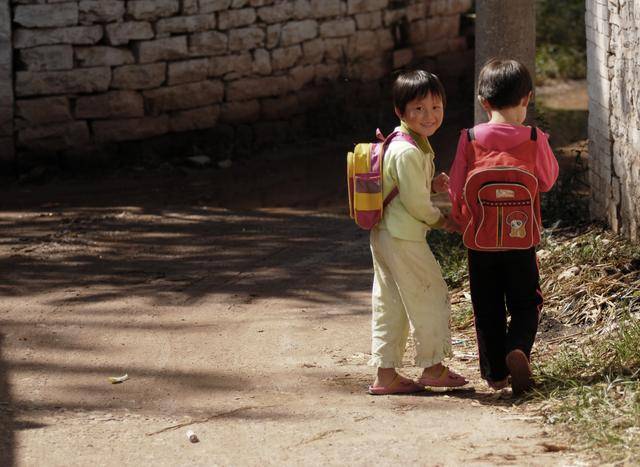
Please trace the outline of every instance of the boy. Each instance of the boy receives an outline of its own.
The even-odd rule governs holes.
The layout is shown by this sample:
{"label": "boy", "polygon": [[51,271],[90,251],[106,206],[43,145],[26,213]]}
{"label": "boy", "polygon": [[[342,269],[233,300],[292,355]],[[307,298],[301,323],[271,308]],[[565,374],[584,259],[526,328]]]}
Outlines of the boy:
{"label": "boy", "polygon": [[[409,133],[415,145],[399,139],[390,143],[383,159],[383,194],[385,198],[396,186],[400,192],[385,208],[380,222],[371,232],[370,241],[374,270],[374,281],[372,295],[372,357],[368,364],[377,367],[377,376],[373,385],[369,387],[369,394],[397,394],[421,391],[427,386],[453,387],[468,384],[465,379],[441,364],[444,357],[450,353],[449,309],[448,292],[439,267],[425,240],[425,233],[432,228],[451,227],[450,223],[432,203],[430,197],[431,190],[446,191],[449,179],[444,173],[434,179],[434,153],[427,139],[442,125],[445,102],[444,88],[436,76],[425,71],[419,70],[401,74],[393,85],[393,97],[395,112],[402,124],[394,130]],[[398,374],[395,368],[401,366],[408,335],[411,329],[416,346],[415,365],[425,369],[417,382]]]}
{"label": "boy", "polygon": [[[499,390],[507,386],[510,374],[513,393],[517,395],[531,388],[533,384],[530,362],[530,355],[537,331],[539,316],[543,301],[540,289],[535,245],[539,242],[540,219],[539,192],[546,192],[551,188],[558,175],[558,164],[548,143],[547,135],[536,128],[523,126],[532,94],[532,80],[525,66],[514,60],[491,59],[480,71],[478,85],[478,99],[487,113],[489,121],[462,132],[451,172],[449,192],[453,206],[451,215],[465,231],[464,237],[468,250],[469,278],[478,344],[481,375],[493,389]],[[521,184],[512,184],[513,189],[496,189],[496,198],[488,201],[477,196],[463,196],[463,190],[469,190],[470,173],[512,164],[502,164],[505,160],[514,161],[523,168],[521,175],[533,181],[534,190],[522,190],[533,198],[529,201],[506,201],[498,198],[512,196]],[[481,228],[485,219],[475,219],[471,205],[475,199],[479,203],[485,202],[488,213],[492,206],[499,206],[496,228],[501,240],[491,248],[478,247],[474,242],[483,240]],[[507,244],[515,245],[513,249],[503,248],[502,237]],[[488,237],[497,240],[493,230]],[[511,319],[507,326],[507,309]]]}

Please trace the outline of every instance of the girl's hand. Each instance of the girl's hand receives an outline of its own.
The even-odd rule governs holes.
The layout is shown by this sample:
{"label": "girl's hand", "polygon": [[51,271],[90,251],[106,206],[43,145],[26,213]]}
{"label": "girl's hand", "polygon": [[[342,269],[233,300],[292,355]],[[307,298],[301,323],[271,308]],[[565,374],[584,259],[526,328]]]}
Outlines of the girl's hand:
{"label": "girl's hand", "polygon": [[437,176],[433,178],[432,183],[432,190],[436,193],[440,193],[448,191],[449,187],[449,178],[446,173],[442,172]]}

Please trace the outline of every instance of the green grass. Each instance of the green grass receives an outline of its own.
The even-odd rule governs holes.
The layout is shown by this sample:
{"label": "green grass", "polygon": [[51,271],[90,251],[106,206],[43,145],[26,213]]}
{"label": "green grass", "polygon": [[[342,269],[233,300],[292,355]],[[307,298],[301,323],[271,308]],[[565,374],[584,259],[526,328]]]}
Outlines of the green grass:
{"label": "green grass", "polygon": [[441,267],[444,279],[451,290],[462,286],[467,277],[467,254],[460,235],[440,230],[432,230],[428,236],[428,242],[433,252]]}
{"label": "green grass", "polygon": [[582,79],[586,78],[586,54],[585,15],[585,0],[536,0],[536,72],[538,80],[544,80],[545,78]]}
{"label": "green grass", "polygon": [[549,78],[554,79],[585,79],[587,63],[585,49],[574,48],[559,44],[542,43],[537,46],[535,59],[536,73],[539,81]]}
{"label": "green grass", "polygon": [[534,368],[539,386],[533,398],[544,402],[543,412],[548,422],[565,426],[582,448],[590,448],[604,460],[634,462],[640,461],[640,352],[640,320],[629,317],[619,322],[619,327],[606,335],[593,337],[580,345],[567,345],[549,360],[544,360]]}

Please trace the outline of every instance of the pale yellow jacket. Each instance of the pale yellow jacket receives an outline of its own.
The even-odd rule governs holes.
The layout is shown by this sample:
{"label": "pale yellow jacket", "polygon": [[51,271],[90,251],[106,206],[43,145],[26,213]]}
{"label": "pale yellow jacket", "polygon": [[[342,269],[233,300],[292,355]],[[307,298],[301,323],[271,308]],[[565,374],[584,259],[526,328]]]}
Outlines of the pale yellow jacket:
{"label": "pale yellow jacket", "polygon": [[426,138],[420,136],[411,130],[403,123],[394,130],[410,134],[419,147],[419,149],[406,141],[395,141],[390,144],[384,157],[383,168],[383,194],[385,198],[396,185],[399,189],[399,193],[384,210],[382,219],[377,228],[388,230],[393,237],[405,240],[416,241],[424,241],[426,232],[431,228],[438,228],[445,222],[441,212],[431,201],[431,182],[435,174],[434,152]]}

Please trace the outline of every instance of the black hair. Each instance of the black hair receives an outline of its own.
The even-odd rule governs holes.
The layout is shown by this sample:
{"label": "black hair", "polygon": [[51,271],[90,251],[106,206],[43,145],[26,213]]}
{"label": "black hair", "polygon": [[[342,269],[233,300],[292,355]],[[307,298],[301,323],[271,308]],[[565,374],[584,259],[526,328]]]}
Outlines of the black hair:
{"label": "black hair", "polygon": [[393,85],[392,92],[394,107],[398,109],[401,115],[405,113],[406,107],[409,102],[415,99],[424,97],[429,94],[440,97],[444,108],[446,105],[446,96],[444,88],[440,80],[435,74],[422,70],[413,70],[415,71],[404,72],[398,75]]}
{"label": "black hair", "polygon": [[492,58],[483,66],[479,74],[478,81],[478,96],[486,100],[492,109],[500,109],[517,106],[524,97],[528,96],[533,89],[531,75],[525,66],[517,60]]}

